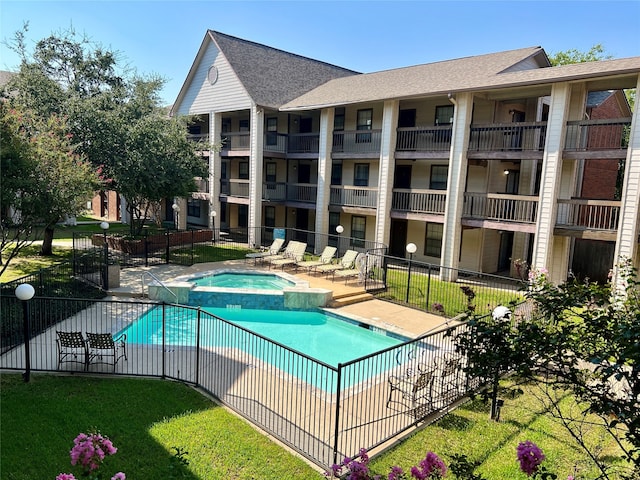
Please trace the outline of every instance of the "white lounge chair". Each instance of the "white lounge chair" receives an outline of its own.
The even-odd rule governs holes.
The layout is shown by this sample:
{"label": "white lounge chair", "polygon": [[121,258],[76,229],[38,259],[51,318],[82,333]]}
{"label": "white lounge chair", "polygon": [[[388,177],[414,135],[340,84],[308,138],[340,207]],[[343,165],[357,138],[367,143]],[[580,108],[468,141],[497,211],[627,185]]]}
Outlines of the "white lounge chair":
{"label": "white lounge chair", "polygon": [[297,244],[290,254],[285,257],[287,258],[277,259],[270,261],[270,266],[279,267],[283,268],[289,265],[294,265],[301,261],[304,257],[305,252],[307,247],[307,243],[296,242]]}
{"label": "white lounge chair", "polygon": [[255,264],[257,260],[271,255],[277,255],[283,247],[284,243],[284,239],[280,238],[276,238],[268,248],[264,251],[254,253],[246,254],[245,257],[247,259],[253,259]]}
{"label": "white lounge chair", "polygon": [[347,250],[339,262],[335,264],[331,264],[321,265],[316,267],[316,271],[325,274],[332,273],[336,271],[345,269],[349,269],[353,268],[354,263],[357,256],[358,252],[354,250]]}
{"label": "white lounge chair", "polygon": [[337,249],[336,247],[326,246],[323,251],[319,258],[315,260],[303,261],[296,263],[296,268],[302,268],[306,269],[310,271],[316,267],[323,265],[326,265],[331,263],[336,253]]}
{"label": "white lounge chair", "polygon": [[368,274],[371,269],[368,258],[367,254],[359,253],[356,258],[354,263],[353,268],[337,270],[333,272],[334,276],[334,281],[336,277],[345,279],[345,285],[348,279],[352,277],[358,277],[359,281],[364,281]]}
{"label": "white lounge chair", "polygon": [[289,258],[296,248],[301,242],[295,241],[289,241],[283,252],[278,253],[258,258],[259,261],[266,263],[270,263],[273,261],[286,258]]}

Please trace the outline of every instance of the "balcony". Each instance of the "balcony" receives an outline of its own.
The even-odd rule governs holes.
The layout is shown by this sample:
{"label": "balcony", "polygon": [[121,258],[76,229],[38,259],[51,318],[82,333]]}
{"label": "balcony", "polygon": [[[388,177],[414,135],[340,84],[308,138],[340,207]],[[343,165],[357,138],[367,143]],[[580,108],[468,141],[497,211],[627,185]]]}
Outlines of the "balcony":
{"label": "balcony", "polygon": [[330,195],[330,203],[334,205],[371,208],[377,208],[378,196],[378,189],[374,187],[344,186],[331,186]]}
{"label": "balcony", "polygon": [[510,195],[506,194],[476,193],[466,192],[464,195],[463,217],[495,221],[500,221],[517,222],[531,224],[535,224],[537,214],[538,200],[537,196]]}
{"label": "balcony", "polygon": [[264,134],[264,139],[263,150],[273,153],[280,153],[285,154],[287,151],[287,135],[273,132],[268,132]]}
{"label": "balcony", "polygon": [[293,154],[319,153],[319,133],[305,133],[303,134],[290,134],[288,138],[288,147],[287,152]]}
{"label": "balcony", "polygon": [[226,132],[221,135],[222,151],[238,151],[249,150],[250,146],[250,132]]}
{"label": "balcony", "polygon": [[558,205],[556,223],[556,227],[568,229],[589,230],[602,230],[616,232],[618,228],[620,213],[620,201],[575,199],[558,199]]}
{"label": "balcony", "polygon": [[446,152],[450,151],[452,127],[448,126],[419,127],[403,128],[397,128],[396,151],[401,152],[432,151],[430,152]]}
{"label": "balcony", "polygon": [[249,196],[249,180],[237,179],[229,179],[227,180],[221,180],[221,188],[220,193],[221,195],[248,198]]}
{"label": "balcony", "polygon": [[567,127],[565,145],[565,152],[589,152],[593,155],[574,155],[583,158],[593,157],[594,158],[623,158],[626,154],[630,132],[631,118],[616,119],[572,121],[567,122]]}
{"label": "balcony", "polygon": [[398,211],[429,214],[444,214],[446,201],[446,191],[440,190],[399,189],[394,189],[392,196],[392,209]]}
{"label": "balcony", "polygon": [[363,130],[359,131],[335,131],[333,134],[333,146],[332,153],[345,154],[361,154],[359,155],[374,154],[379,155],[381,143],[381,130]]}
{"label": "balcony", "polygon": [[188,134],[187,136],[187,140],[197,143],[201,143],[204,145],[206,144],[208,150],[209,139],[209,135],[207,134]]}
{"label": "balcony", "polygon": [[487,152],[493,152],[495,158],[542,158],[542,153],[545,145],[546,131],[546,122],[520,122],[504,124],[494,124],[470,127],[469,149],[469,158],[489,158]]}
{"label": "balcony", "polygon": [[313,184],[301,184],[281,182],[268,182],[263,184],[263,193],[262,197],[264,201],[279,202],[288,201],[308,203],[316,204],[317,190],[317,186]]}

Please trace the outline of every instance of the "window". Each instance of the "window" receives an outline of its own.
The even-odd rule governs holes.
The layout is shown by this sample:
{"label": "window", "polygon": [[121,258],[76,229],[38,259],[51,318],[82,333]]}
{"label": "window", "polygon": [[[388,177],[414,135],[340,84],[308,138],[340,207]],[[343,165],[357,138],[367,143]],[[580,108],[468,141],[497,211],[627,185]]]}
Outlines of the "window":
{"label": "window", "polygon": [[334,131],[342,131],[344,130],[345,120],[345,111],[344,107],[340,107],[335,109],[334,118]]}
{"label": "window", "polygon": [[353,216],[351,222],[351,228],[352,246],[364,248],[365,244],[366,232],[366,217],[358,216]]}
{"label": "window", "polygon": [[436,106],[435,125],[450,125],[453,123],[454,109],[454,105],[446,105],[444,106]]}
{"label": "window", "polygon": [[427,256],[439,258],[441,255],[442,244],[443,228],[443,224],[427,223],[426,226],[424,255]]}
{"label": "window", "polygon": [[225,180],[228,178],[227,173],[227,162],[223,162],[225,161],[221,162],[221,171],[220,176],[221,180]]}
{"label": "window", "polygon": [[269,146],[277,145],[277,117],[268,117],[266,120],[266,132],[267,130],[266,139],[266,144]]}
{"label": "window", "polygon": [[329,242],[328,242],[330,246],[338,247],[339,234],[337,234],[336,229],[337,226],[340,225],[340,212],[329,212]]}
{"label": "window", "polygon": [[405,109],[399,111],[398,124],[398,128],[410,128],[416,126],[416,109]]}
{"label": "window", "polygon": [[[275,207],[271,206],[266,206],[264,211],[265,215],[264,222],[266,227],[275,227],[276,215],[276,211]],[[271,230],[273,229],[269,229],[267,230]]]}
{"label": "window", "polygon": [[[361,130],[372,130],[372,109],[363,109],[357,111],[357,122],[356,129],[360,131]],[[356,143],[371,143],[371,133],[367,133],[365,134],[356,134]]]}
{"label": "window", "polygon": [[240,162],[239,165],[239,179],[249,180],[249,163],[247,162]]}
{"label": "window", "polygon": [[331,176],[331,185],[342,185],[342,163],[333,163],[332,165]]}
{"label": "window", "polygon": [[247,119],[241,119],[243,120],[239,120],[239,131],[242,132],[247,132],[250,130],[249,125],[249,120]]}
{"label": "window", "polygon": [[354,169],[354,186],[368,186],[369,180],[369,164],[355,164]]}
{"label": "window", "polygon": [[188,134],[193,135],[200,135],[201,133],[201,125],[189,125],[188,128]]}
{"label": "window", "polygon": [[274,162],[268,162],[267,164],[266,162],[265,173],[265,179],[267,183],[274,183],[276,182],[277,174],[276,176],[277,170],[276,163]]}
{"label": "window", "polygon": [[231,118],[227,117],[223,117],[221,123],[221,132],[224,133],[230,132],[232,127],[232,122]]}
{"label": "window", "polygon": [[187,215],[191,217],[195,217],[199,218],[201,215],[201,208],[200,201],[195,199],[188,199],[187,202]]}
{"label": "window", "polygon": [[444,165],[434,165],[431,167],[430,184],[430,189],[437,190],[446,190],[447,188],[448,166]]}

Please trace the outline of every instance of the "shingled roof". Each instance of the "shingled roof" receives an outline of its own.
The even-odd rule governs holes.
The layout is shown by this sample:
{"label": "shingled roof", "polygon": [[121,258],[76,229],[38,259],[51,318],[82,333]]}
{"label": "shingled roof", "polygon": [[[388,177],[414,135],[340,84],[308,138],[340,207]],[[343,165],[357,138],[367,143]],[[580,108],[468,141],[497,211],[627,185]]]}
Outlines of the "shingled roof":
{"label": "shingled roof", "polygon": [[255,103],[262,106],[277,108],[308,91],[332,79],[348,76],[356,75],[357,72],[253,42],[238,38],[209,29],[208,34],[218,47],[232,67],[234,71]]}
{"label": "shingled roof", "polygon": [[[595,78],[613,75],[629,74],[632,85],[619,88],[632,88],[635,84],[635,77],[640,71],[640,57],[573,64],[554,67],[546,66],[540,61],[547,56],[539,46],[526,49],[522,49],[464,58],[349,77],[330,81],[284,105],[281,110],[301,110],[356,103],[463,92],[532,85],[549,84],[556,82],[578,80],[582,78]],[[538,58],[538,67],[527,60]]]}

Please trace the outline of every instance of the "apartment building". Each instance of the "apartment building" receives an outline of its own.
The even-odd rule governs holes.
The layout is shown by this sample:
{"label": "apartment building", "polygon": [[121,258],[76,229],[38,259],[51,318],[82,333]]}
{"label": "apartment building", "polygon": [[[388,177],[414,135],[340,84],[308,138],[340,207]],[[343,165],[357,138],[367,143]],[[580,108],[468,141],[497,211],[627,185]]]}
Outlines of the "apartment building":
{"label": "apartment building", "polygon": [[[638,265],[640,185],[640,130],[637,109],[632,114],[619,92],[613,95],[621,108],[608,110],[604,118],[591,118],[594,98],[607,99],[614,92],[640,86],[640,57],[551,67],[543,48],[534,47],[363,74],[213,31],[207,32],[172,110],[172,115],[194,115],[189,136],[206,142],[201,155],[209,162],[209,179],[201,179],[201,188],[188,199],[179,199],[181,223],[247,229],[250,243],[261,243],[259,226],[290,227],[326,234],[342,225],[345,236],[387,244],[391,255],[404,256],[408,242],[418,247],[412,258],[448,267],[516,275],[515,259],[548,270],[553,281],[562,282],[574,264],[573,256],[589,254],[588,241],[608,243],[613,254],[607,262],[614,267],[614,258],[629,257]],[[601,168],[616,171],[617,197],[598,198],[582,192]],[[455,270],[443,269],[444,279],[455,280]],[[589,168],[597,158],[600,168]]]}

